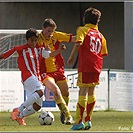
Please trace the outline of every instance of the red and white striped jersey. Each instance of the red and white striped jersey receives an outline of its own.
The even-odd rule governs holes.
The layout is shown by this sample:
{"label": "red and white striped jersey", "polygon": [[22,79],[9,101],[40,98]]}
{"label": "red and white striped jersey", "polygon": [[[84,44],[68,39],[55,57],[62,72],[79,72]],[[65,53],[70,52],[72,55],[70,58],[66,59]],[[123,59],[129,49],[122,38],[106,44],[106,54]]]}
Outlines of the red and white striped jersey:
{"label": "red and white striped jersey", "polygon": [[22,46],[16,46],[8,51],[4,52],[2,55],[4,59],[6,59],[10,57],[16,52],[18,53],[18,68],[19,68],[21,72],[22,80],[23,82],[28,78],[31,76],[35,76],[41,81],[40,73],[39,68],[39,57],[40,59],[43,55],[44,58],[48,58],[49,56],[50,51],[46,51],[45,49],[40,47],[41,48],[32,48],[27,44],[26,44]]}

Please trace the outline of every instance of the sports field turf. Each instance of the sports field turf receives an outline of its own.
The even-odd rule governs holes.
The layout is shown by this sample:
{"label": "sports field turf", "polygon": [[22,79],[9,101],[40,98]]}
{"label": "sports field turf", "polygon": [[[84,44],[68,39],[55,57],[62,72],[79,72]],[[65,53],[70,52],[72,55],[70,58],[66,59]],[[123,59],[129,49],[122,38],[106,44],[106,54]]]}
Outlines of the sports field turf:
{"label": "sports field turf", "polygon": [[[111,131],[126,132],[128,131],[133,132],[133,112],[129,112],[111,111],[98,111],[93,113],[92,125],[93,125],[91,129],[88,131]],[[60,117],[60,113],[58,112],[53,112],[54,116],[55,116],[55,120],[53,124],[49,126],[41,126],[38,121],[38,115],[41,113],[37,113],[25,119],[27,124],[26,126],[19,126],[17,122],[15,121],[11,121],[10,116],[11,113],[9,112],[0,112],[0,132],[3,131],[12,132],[19,131],[17,132],[29,131],[42,132],[48,131],[52,132],[53,131],[58,132],[56,131],[62,132],[62,131],[66,132],[70,131],[71,125],[65,125],[61,124],[59,117]],[[75,112],[71,112],[73,117],[75,118]],[[89,132],[86,130],[80,130],[80,132]]]}

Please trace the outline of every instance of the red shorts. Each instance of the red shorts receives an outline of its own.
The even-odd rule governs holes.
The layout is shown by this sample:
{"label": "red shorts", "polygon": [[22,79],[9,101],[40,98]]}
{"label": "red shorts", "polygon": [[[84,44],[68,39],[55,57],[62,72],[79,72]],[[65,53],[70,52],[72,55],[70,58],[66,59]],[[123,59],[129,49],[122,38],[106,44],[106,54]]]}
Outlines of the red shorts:
{"label": "red shorts", "polygon": [[66,78],[64,74],[64,70],[60,69],[59,71],[52,72],[43,74],[41,75],[42,81],[43,81],[49,78],[53,78],[56,83],[60,81],[61,81],[65,80],[66,82]]}
{"label": "red shorts", "polygon": [[99,84],[99,77],[100,73],[95,73],[85,72],[82,72],[78,73],[78,75],[77,86],[84,87],[89,87],[94,86]]}

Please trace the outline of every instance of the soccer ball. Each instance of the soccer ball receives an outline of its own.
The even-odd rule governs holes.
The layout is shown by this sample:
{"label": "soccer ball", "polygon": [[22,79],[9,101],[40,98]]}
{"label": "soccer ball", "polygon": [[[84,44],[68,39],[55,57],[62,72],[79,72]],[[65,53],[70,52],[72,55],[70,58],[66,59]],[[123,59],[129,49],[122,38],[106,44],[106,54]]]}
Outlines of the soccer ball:
{"label": "soccer ball", "polygon": [[48,111],[45,111],[41,112],[41,113],[38,118],[39,120],[40,125],[51,125],[54,121],[54,116],[52,112]]}

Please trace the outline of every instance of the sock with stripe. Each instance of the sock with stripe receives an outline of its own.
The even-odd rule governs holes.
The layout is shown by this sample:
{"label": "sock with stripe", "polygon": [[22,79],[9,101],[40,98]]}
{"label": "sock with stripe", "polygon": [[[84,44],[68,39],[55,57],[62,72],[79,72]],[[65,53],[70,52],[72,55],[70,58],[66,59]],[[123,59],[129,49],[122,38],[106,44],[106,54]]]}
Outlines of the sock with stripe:
{"label": "sock with stripe", "polygon": [[33,109],[33,105],[30,105],[30,106],[20,113],[19,118],[23,118],[23,117],[31,115],[35,113],[36,111],[37,113],[37,111]]}
{"label": "sock with stripe", "polygon": [[63,98],[61,97],[60,99],[56,100],[56,103],[60,110],[60,111],[64,113],[64,114],[67,118],[72,116],[70,114],[70,113],[67,106],[66,105],[66,104]]}
{"label": "sock with stripe", "polygon": [[94,106],[96,101],[96,97],[93,95],[89,96],[88,97],[86,109],[86,114],[85,121],[90,121],[92,117]]}
{"label": "sock with stripe", "polygon": [[62,96],[67,106],[68,106],[68,104],[70,99],[69,95],[68,97],[66,96]]}
{"label": "sock with stripe", "polygon": [[40,97],[36,91],[35,93],[34,93],[22,104],[20,105],[22,106],[18,107],[18,111],[21,112],[26,108],[27,108],[39,99],[40,99]]}
{"label": "sock with stripe", "polygon": [[78,99],[78,101],[76,109],[76,124],[78,124],[82,121],[84,112],[86,105],[86,100],[87,102],[86,96],[79,96]]}

